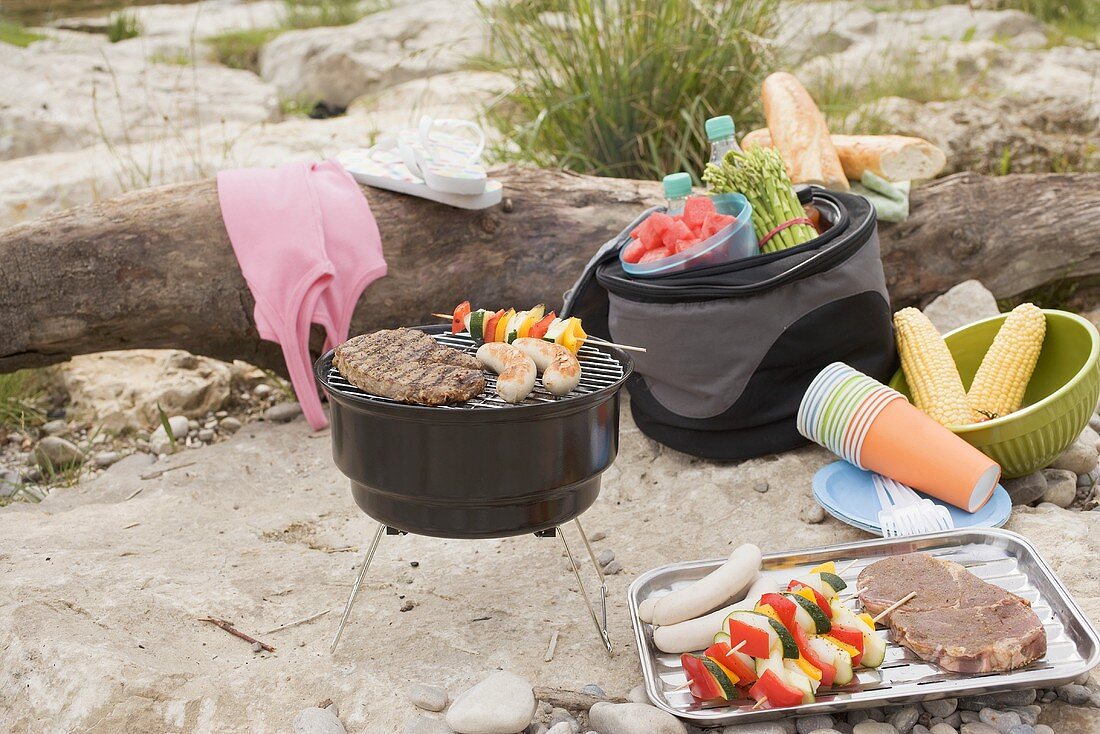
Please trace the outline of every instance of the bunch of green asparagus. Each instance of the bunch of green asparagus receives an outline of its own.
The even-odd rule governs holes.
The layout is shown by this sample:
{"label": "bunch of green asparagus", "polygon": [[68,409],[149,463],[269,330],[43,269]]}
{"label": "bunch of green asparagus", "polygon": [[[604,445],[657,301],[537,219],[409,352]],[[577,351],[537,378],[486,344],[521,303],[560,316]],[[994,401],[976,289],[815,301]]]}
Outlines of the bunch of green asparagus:
{"label": "bunch of green asparagus", "polygon": [[[756,146],[745,152],[729,151],[719,164],[708,164],[702,178],[710,185],[714,193],[740,193],[747,198],[752,208],[752,219],[757,239],[762,240],[777,227],[793,219],[805,217],[805,212],[793,189],[779,152],[773,148]],[[816,230],[808,224],[794,224],[780,231],[762,246],[762,252],[768,253],[783,250],[806,242],[818,236]]]}

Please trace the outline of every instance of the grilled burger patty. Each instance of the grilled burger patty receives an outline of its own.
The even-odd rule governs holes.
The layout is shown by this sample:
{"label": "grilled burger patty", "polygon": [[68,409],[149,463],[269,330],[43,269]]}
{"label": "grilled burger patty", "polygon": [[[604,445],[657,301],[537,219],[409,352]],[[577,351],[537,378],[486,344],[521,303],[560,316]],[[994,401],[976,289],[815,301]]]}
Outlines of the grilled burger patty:
{"label": "grilled burger patty", "polygon": [[1046,635],[1042,624],[1026,600],[998,586],[983,581],[960,565],[921,553],[912,553],[884,559],[870,565],[860,573],[858,581],[860,601],[871,614],[876,615],[915,590],[916,596],[891,613],[886,620],[893,630],[895,640],[926,660],[953,672],[978,673],[1009,670],[1025,666],[1046,654]]}
{"label": "grilled burger patty", "polygon": [[405,402],[432,405],[460,403],[473,398],[485,389],[485,379],[479,363],[473,356],[439,344],[424,332],[403,328],[378,331],[354,337],[335,349],[333,364],[350,383],[369,393]]}

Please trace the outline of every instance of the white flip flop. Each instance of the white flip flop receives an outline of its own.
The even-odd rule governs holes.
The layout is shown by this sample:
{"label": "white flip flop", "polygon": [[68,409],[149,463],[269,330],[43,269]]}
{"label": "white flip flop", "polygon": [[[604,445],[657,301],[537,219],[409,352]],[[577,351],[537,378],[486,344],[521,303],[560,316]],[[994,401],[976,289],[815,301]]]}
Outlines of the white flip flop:
{"label": "white flip flop", "polygon": [[[485,140],[483,131],[474,123],[462,120],[436,120],[424,115],[417,130],[403,130],[396,136],[387,136],[371,148],[354,149],[341,152],[336,158],[357,181],[364,184],[419,197],[464,209],[483,209],[498,204],[502,197],[502,186],[499,181],[489,178],[480,162]],[[460,133],[463,129],[475,132],[476,139]]]}

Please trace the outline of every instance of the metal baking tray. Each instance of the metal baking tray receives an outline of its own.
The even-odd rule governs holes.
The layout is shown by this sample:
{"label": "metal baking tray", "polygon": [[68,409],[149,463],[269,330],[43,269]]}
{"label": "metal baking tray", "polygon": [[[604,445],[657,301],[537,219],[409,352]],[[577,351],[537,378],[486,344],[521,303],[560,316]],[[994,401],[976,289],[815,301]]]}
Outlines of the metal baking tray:
{"label": "metal baking tray", "polygon": [[[686,681],[678,656],[660,652],[653,644],[651,626],[638,620],[637,609],[642,600],[688,585],[718,567],[725,559],[678,563],[656,568],[638,577],[628,589],[629,607],[647,692],[653,704],[694,725],[707,728],[792,716],[799,716],[1036,687],[1050,687],[1066,683],[1100,664],[1100,642],[1097,633],[1063,586],[1032,545],[1020,535],[1003,530],[982,528],[903,538],[880,539],[763,556],[762,573],[776,575],[783,585],[792,577],[823,561],[834,560],[853,593],[857,576],[864,567],[884,557],[918,551],[959,563],[977,576],[1027,599],[1046,629],[1048,647],[1046,656],[1025,668],[1008,672],[971,675],[951,673],[923,660],[892,641],[889,630],[877,630],[888,642],[884,664],[876,670],[861,668],[850,686],[817,695],[815,703],[776,709],[753,709],[754,701],[747,697],[735,702],[697,702],[687,690],[674,690]],[[851,599],[849,605],[857,609],[859,600]]]}

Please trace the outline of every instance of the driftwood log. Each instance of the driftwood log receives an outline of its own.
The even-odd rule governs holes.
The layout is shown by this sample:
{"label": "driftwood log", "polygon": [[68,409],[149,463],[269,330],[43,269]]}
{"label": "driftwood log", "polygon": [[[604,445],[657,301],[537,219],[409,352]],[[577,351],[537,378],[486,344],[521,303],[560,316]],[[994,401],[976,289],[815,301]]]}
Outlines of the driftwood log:
{"label": "driftwood log", "polygon": [[[220,217],[213,180],[145,189],[103,202],[78,207],[0,231],[0,372],[62,361],[75,354],[142,347],[178,348],[223,359],[240,359],[282,371],[278,347],[260,340],[252,323],[253,300],[239,270]],[[657,184],[511,167],[498,172],[507,196],[502,206],[482,212],[467,212],[375,189],[366,189],[382,235],[390,275],[372,285],[359,301],[352,333],[387,326],[428,322],[432,311],[448,311],[459,300],[498,305],[557,304],[595,249],[659,196]],[[962,280],[978,277],[999,297],[1012,297],[1049,283],[1090,278],[1100,273],[1100,174],[1020,175],[992,178],[961,173],[915,190],[909,221],[881,229],[887,280],[895,305],[921,304]]]}

